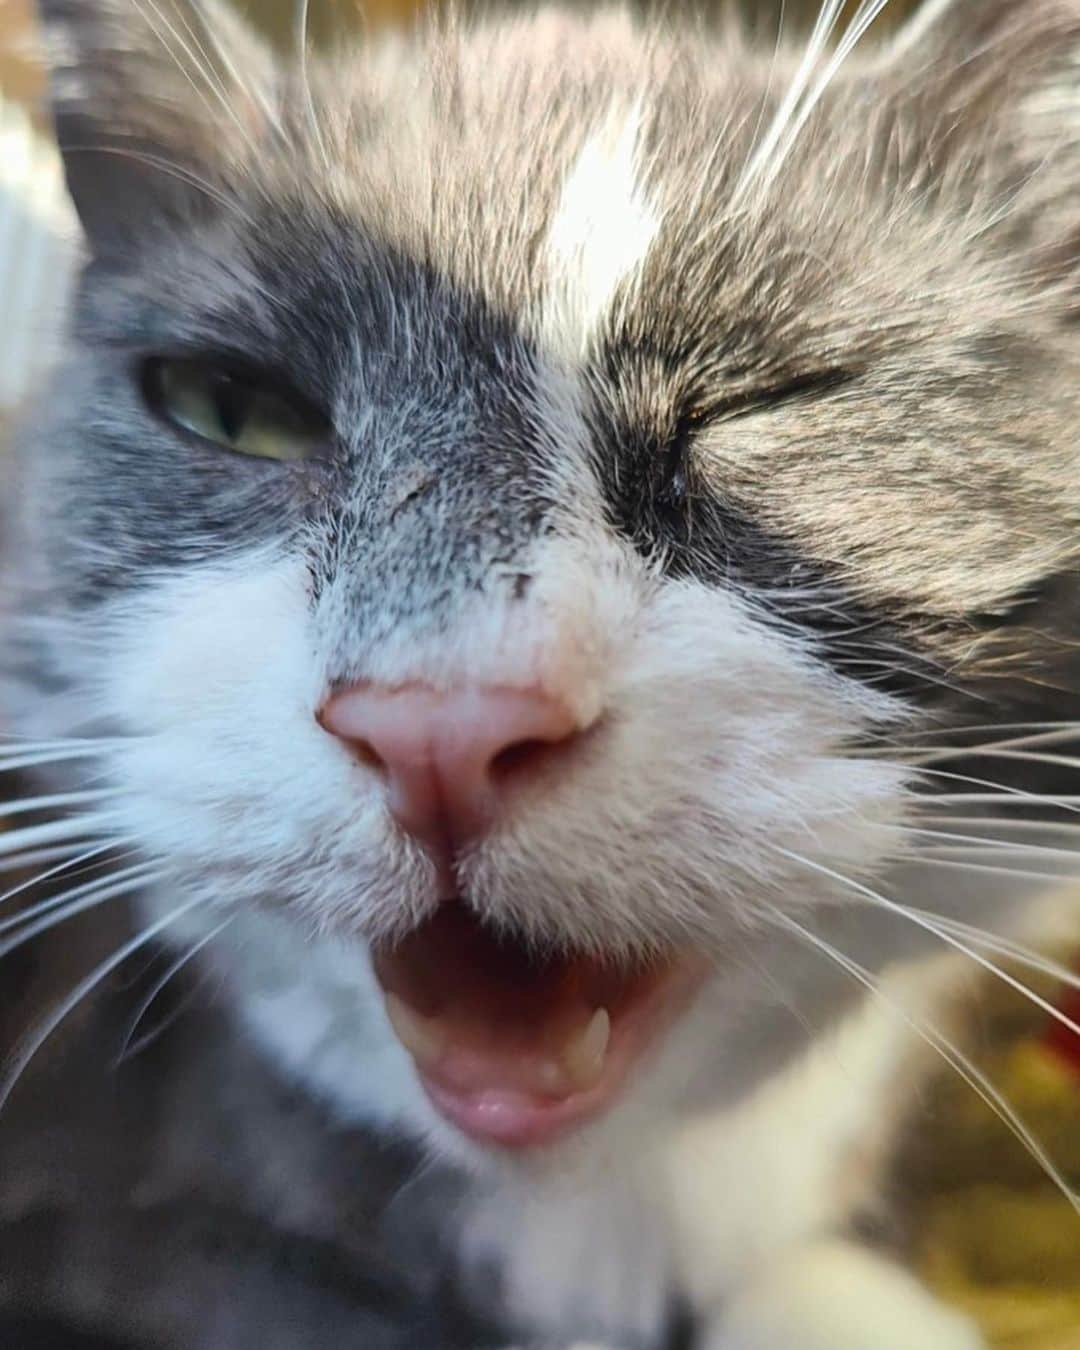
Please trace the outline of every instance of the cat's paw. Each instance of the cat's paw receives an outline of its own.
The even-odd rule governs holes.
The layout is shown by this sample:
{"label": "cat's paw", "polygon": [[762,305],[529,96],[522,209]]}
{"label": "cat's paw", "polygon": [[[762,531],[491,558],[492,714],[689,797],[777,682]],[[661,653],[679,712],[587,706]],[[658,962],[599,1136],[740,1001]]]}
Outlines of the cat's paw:
{"label": "cat's paw", "polygon": [[899,1267],[855,1245],[839,1241],[808,1246],[787,1258],[734,1299],[705,1340],[705,1350],[986,1350],[986,1342],[970,1320],[942,1304],[912,1276]]}

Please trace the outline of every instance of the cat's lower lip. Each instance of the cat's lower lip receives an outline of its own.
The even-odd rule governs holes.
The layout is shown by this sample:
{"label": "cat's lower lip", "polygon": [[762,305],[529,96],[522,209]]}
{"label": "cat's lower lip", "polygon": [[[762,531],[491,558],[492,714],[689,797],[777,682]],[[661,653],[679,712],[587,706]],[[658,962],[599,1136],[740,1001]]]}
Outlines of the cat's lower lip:
{"label": "cat's lower lip", "polygon": [[572,1130],[601,1114],[611,1100],[612,1093],[595,1091],[560,1100],[547,1100],[495,1089],[470,1095],[458,1092],[439,1083],[421,1073],[420,1078],[430,1101],[446,1120],[475,1142],[485,1145],[513,1149],[529,1149],[553,1143]]}
{"label": "cat's lower lip", "polygon": [[395,949],[375,955],[375,972],[385,992],[390,1023],[414,1061],[429,1100],[448,1121],[478,1143],[521,1149],[547,1144],[603,1113],[617,1099],[635,1067],[687,1004],[705,976],[705,962],[684,952],[632,968],[611,966],[594,956],[539,958],[487,929],[463,904],[448,905]]}

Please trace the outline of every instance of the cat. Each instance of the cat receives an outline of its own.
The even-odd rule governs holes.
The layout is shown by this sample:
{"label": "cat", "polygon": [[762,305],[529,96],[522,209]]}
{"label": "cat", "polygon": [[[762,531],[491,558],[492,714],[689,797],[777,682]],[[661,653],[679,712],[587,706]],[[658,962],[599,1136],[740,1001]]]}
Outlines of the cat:
{"label": "cat", "polygon": [[1080,5],[1074,0],[930,0],[889,41],[861,43],[884,4],[864,4],[833,47],[839,5],[828,0],[806,46],[760,47],[727,18],[714,26],[557,11],[459,21],[286,62],[212,0],[44,0],[55,123],[87,249],[64,355],[18,427],[4,534],[3,709],[13,740],[0,764],[34,769],[56,822],[13,831],[7,853],[73,868],[110,859],[41,922],[133,895],[140,925],[110,963],[162,940],[220,975],[233,1018],[270,1064],[341,1120],[415,1141],[471,1181],[452,1223],[466,1278],[531,1343],[659,1347],[676,1296],[691,1301],[704,1350],[975,1350],[980,1335],[863,1233],[894,1132],[909,1118],[920,1035],[933,1041],[943,978],[936,962],[893,977],[897,963],[951,951],[972,928],[1012,929],[1067,862],[1068,724],[1075,722],[1080,387],[1076,289],[1080,222]]}

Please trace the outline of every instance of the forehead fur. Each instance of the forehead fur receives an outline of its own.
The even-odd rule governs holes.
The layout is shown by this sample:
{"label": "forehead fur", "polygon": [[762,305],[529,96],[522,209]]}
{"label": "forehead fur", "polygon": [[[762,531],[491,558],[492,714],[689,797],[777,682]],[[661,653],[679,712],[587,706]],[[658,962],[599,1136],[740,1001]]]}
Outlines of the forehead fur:
{"label": "forehead fur", "polygon": [[[502,500],[517,496],[528,464],[542,505],[562,432],[576,455],[587,440],[611,519],[651,556],[683,555],[687,567],[773,586],[788,575],[837,578],[848,595],[924,635],[951,629],[952,653],[976,649],[971,630],[1073,567],[1077,539],[1076,344],[1072,331],[1080,124],[1072,105],[1080,10],[1073,0],[934,4],[891,51],[854,52],[788,123],[776,123],[802,64],[802,50],[758,51],[730,23],[713,33],[678,34],[613,13],[580,19],[554,12],[473,29],[450,27],[376,44],[306,69],[278,68],[231,25],[210,23],[192,84],[194,14],[178,0],[151,34],[121,0],[49,0],[62,53],[56,89],[60,127],[89,126],[109,152],[135,141],[124,227],[141,249],[121,270],[160,332],[279,351],[326,405],[384,419],[378,434],[398,457],[351,495],[393,503],[434,461],[402,450],[385,425],[426,395],[433,440],[477,445],[474,480],[492,501],[491,456],[503,455]],[[672,537],[657,507],[657,473],[693,425],[689,501]],[[764,174],[749,171],[776,126],[785,153]],[[92,220],[99,250],[107,254],[109,223]],[[551,379],[564,381],[552,422]],[[474,535],[478,516],[457,510]]]}

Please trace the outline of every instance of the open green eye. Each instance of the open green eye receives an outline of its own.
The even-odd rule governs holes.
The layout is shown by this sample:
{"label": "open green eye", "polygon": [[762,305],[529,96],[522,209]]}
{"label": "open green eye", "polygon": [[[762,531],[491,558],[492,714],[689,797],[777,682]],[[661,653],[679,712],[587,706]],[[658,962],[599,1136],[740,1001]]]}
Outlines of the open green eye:
{"label": "open green eye", "polygon": [[170,423],[203,439],[245,456],[293,462],[313,457],[326,443],[330,431],[325,419],[299,401],[271,390],[263,384],[215,364],[188,360],[155,359],[147,364],[144,374],[144,391],[153,410]]}

